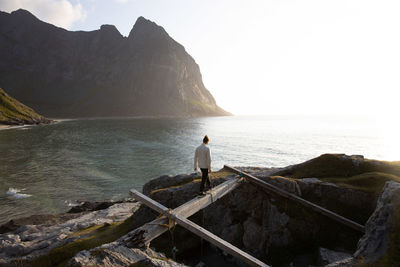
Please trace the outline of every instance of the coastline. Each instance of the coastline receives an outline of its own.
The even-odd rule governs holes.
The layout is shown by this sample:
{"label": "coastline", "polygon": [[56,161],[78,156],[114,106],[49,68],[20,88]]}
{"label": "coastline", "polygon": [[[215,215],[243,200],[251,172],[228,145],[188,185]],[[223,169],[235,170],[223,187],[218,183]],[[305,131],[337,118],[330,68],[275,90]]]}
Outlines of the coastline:
{"label": "coastline", "polygon": [[[277,196],[273,198],[254,184],[244,183],[222,201],[211,199],[212,206],[200,217],[193,217],[193,222],[214,231],[216,235],[268,264],[283,266],[291,264],[322,266],[329,264],[333,266],[353,266],[360,263],[360,257],[370,263],[386,260],[391,265],[396,259],[392,251],[398,251],[393,238],[384,239],[383,237],[397,235],[398,229],[389,227],[400,221],[394,215],[400,204],[397,197],[400,190],[400,181],[389,174],[398,172],[399,166],[387,162],[365,159],[361,156],[349,156],[342,154],[325,154],[308,161],[282,168],[237,167],[239,171],[248,173],[290,194],[300,195],[305,199],[364,226],[366,231],[356,231],[326,217],[316,214],[305,206],[300,206]],[[87,261],[97,266],[107,266],[106,262],[122,262],[121,267],[157,258],[174,266],[218,263],[222,266],[240,266],[237,261],[199,242],[199,238],[179,229],[174,233],[174,246],[178,247],[177,261],[171,259],[171,239],[169,235],[159,236],[152,244],[151,250],[142,248],[141,241],[145,236],[136,234],[155,224],[150,220],[157,220],[157,216],[130,197],[117,201],[79,201],[80,205],[73,207],[68,211],[60,214],[39,214],[12,220],[0,226],[0,236],[3,240],[4,250],[0,254],[0,265],[20,263],[37,266],[44,262],[51,262],[53,266],[65,262],[69,266],[87,266]],[[142,189],[143,194],[167,207],[176,208],[191,202],[197,195],[200,177],[195,174],[182,174],[176,176],[164,175],[149,181]],[[213,190],[220,190],[227,181],[240,177],[228,169],[222,169],[212,175]],[[379,179],[378,172],[372,172],[375,179],[380,181],[379,185],[367,183],[371,169],[382,171],[391,179]],[[383,243],[388,247],[392,246],[391,250],[372,249]],[[374,234],[379,227],[386,233],[377,238]],[[265,213],[253,212],[260,208],[260,203],[267,208]],[[268,249],[263,252],[258,251],[260,242]],[[355,188],[351,181],[356,178],[360,187]],[[277,249],[288,251],[283,254],[274,253]],[[340,229],[341,235],[327,229]],[[325,177],[327,171],[329,176],[340,177],[335,179]],[[393,203],[393,208],[388,209],[386,203]],[[343,261],[355,264],[343,265]],[[324,200],[319,200],[322,193]]]}
{"label": "coastline", "polygon": [[71,120],[69,119],[53,119],[49,120],[51,121],[50,123],[46,123],[32,124],[14,125],[0,124],[0,131],[5,130],[17,129],[20,128],[29,127],[41,125],[47,125],[59,123],[64,121]]}

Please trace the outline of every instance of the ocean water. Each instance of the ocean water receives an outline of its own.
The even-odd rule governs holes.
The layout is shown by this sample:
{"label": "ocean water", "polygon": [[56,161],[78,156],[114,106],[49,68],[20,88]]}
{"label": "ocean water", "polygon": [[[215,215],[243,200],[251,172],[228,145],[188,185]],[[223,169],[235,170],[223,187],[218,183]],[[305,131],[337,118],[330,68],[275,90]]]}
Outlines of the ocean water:
{"label": "ocean water", "polygon": [[160,119],[126,118],[71,120],[44,126],[25,127],[0,131],[0,224],[14,218],[41,213],[53,213],[66,211],[79,200],[120,199],[127,196],[130,188],[140,189],[146,181],[164,174],[193,173],[193,153],[205,134],[209,134],[213,160],[212,165],[213,170],[218,170],[225,164],[237,166],[281,167],[302,162],[325,153],[361,154],[369,158],[392,160],[400,160],[397,148],[392,146],[380,133],[376,121],[364,118],[272,117],[233,116],[229,117],[196,118],[190,119]]}

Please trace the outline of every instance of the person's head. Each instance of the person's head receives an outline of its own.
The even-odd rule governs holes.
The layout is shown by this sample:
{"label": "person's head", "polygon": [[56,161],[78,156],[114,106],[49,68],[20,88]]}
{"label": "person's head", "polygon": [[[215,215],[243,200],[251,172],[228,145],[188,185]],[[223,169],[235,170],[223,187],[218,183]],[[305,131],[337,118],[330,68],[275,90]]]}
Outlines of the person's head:
{"label": "person's head", "polygon": [[206,144],[208,144],[209,140],[209,138],[206,134],[203,139],[203,143]]}

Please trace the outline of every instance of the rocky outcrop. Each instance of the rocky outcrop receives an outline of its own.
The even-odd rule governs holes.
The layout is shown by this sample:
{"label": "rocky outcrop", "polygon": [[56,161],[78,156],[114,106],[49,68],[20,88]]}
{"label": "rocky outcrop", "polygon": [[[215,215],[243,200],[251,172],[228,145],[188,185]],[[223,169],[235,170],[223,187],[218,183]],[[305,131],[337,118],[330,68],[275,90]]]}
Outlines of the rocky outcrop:
{"label": "rocky outcrop", "polygon": [[67,266],[81,267],[82,266],[104,266],[121,267],[130,266],[135,263],[139,266],[154,267],[182,267],[186,266],[167,258],[163,253],[159,253],[149,248],[143,249],[132,249],[118,245],[118,241],[95,249],[90,251],[83,251],[79,253],[68,262]]}
{"label": "rocky outcrop", "polygon": [[350,177],[364,173],[379,172],[397,175],[400,173],[400,164],[396,164],[392,162],[366,159],[360,155],[330,154],[324,154],[320,156],[299,164],[289,166],[276,171],[273,175],[296,178],[316,178],[339,177]]}
{"label": "rocky outcrop", "polygon": [[368,262],[375,262],[385,256],[388,252],[390,241],[394,233],[395,225],[399,228],[400,222],[400,183],[391,181],[386,183],[383,192],[378,201],[376,209],[367,222],[366,227],[366,233],[359,241],[357,250],[354,254],[355,257]]}
{"label": "rocky outcrop", "polygon": [[[400,225],[400,183],[391,181],[386,183],[375,210],[367,222],[365,235],[361,238],[361,234],[289,200],[265,192],[262,188],[246,182],[206,208],[190,217],[192,221],[263,261],[274,266],[356,266],[361,263],[365,263],[386,266],[396,266],[398,260]],[[145,228],[138,227],[156,218],[158,214],[136,203],[122,202],[117,204],[109,203],[89,203],[83,204],[67,215],[80,215],[51,225],[38,222],[36,225],[20,226],[0,235],[0,257],[6,265],[18,259],[37,261],[38,256],[54,251],[54,247],[65,249],[65,245],[91,238],[102,241],[95,246],[91,243],[86,249],[79,245],[78,250],[71,255],[63,255],[64,259],[69,259],[68,264],[74,266],[125,266],[135,263],[153,266],[181,266],[168,258],[175,257],[181,261],[193,263],[193,252],[197,253],[204,244],[197,236],[179,226],[153,240],[150,249],[139,244]],[[326,182],[317,178],[297,179],[274,175],[279,169],[242,168],[265,181],[294,194],[333,208],[343,205],[349,201],[354,203],[336,211],[340,214],[348,209],[358,214],[362,206],[370,206],[375,201],[373,196],[361,191]],[[151,181],[144,186],[144,192],[152,198],[169,208],[175,208],[195,197],[199,189],[200,179],[194,174],[189,175],[162,176]],[[242,263],[220,252],[211,245],[207,250],[212,250],[213,257],[223,257],[223,264],[241,267]],[[212,184],[215,186],[237,175],[223,170],[213,174]],[[104,231],[115,236],[111,239],[104,237]],[[178,249],[176,254],[171,254],[172,246]]]}
{"label": "rocky outcrop", "polygon": [[0,235],[0,265],[9,265],[15,262],[26,262],[47,254],[54,248],[59,247],[65,244],[74,242],[88,234],[84,229],[96,226],[106,226],[114,223],[123,221],[128,218],[139,208],[140,204],[136,202],[127,202],[125,203],[117,203],[105,209],[91,212],[86,212],[74,215],[73,218],[63,222],[50,225],[49,221],[37,222],[37,224],[27,224]]}
{"label": "rocky outcrop", "polygon": [[0,87],[0,124],[12,125],[35,124],[47,124],[52,122],[52,121],[38,114],[32,109],[26,106],[15,99],[11,97]]}
{"label": "rocky outcrop", "polygon": [[[195,215],[190,219],[217,235],[260,259],[278,266],[286,263],[295,262],[296,255],[304,252],[317,250],[318,246],[329,246],[333,248],[340,246],[349,253],[353,251],[360,235],[302,207],[284,199],[266,194],[262,189],[251,184],[245,183],[229,194],[206,208],[203,213]],[[148,186],[146,192],[154,199],[168,207],[174,208],[192,199],[198,189],[199,185],[196,181],[179,186],[173,186],[172,177],[158,177],[158,181],[162,180],[166,188],[153,190]],[[271,170],[265,168],[263,176],[263,170],[256,169],[258,177],[294,194],[301,195],[301,188],[295,180],[282,177],[269,177]],[[177,241],[177,246],[183,254],[199,245],[197,238],[183,229],[177,228],[175,232],[175,240],[184,240],[184,244]],[[221,183],[227,178],[218,178],[213,180],[214,185]],[[313,257],[308,263],[317,263],[317,258]],[[248,173],[252,171],[251,167],[246,169]],[[158,240],[161,244],[169,243]],[[328,229],[337,229],[333,232]],[[336,198],[330,200],[335,202]],[[334,189],[338,187],[333,185]]]}
{"label": "rocky outcrop", "polygon": [[128,37],[123,37],[113,25],[104,25],[98,30],[87,32],[80,31],[71,32],[40,21],[26,10],[18,10],[11,13],[0,12],[0,85],[18,99],[46,116],[57,117],[150,116],[208,116],[229,115],[229,113],[220,108],[211,94],[204,86],[199,67],[191,56],[186,52],[184,47],[171,38],[165,30],[153,22],[142,17],[138,18]]}

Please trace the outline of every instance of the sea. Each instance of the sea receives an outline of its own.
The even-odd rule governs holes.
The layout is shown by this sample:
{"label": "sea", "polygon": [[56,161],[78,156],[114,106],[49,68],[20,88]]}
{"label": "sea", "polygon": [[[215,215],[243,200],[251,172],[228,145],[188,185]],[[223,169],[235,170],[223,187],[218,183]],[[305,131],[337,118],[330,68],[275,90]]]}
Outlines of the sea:
{"label": "sea", "polygon": [[350,155],[363,155],[367,158],[386,160],[400,160],[399,146],[393,146],[385,136],[375,119],[363,117],[278,116],[232,116],[228,117],[184,118],[109,118],[65,120],[51,125],[28,126],[0,131],[0,224],[16,218],[37,214],[57,213],[66,211],[76,204],[78,200],[88,200],[92,201],[109,199],[118,200],[129,196],[129,189],[134,188],[140,190],[147,181],[162,175],[175,175],[185,173],[193,173],[193,156],[195,148],[200,145],[204,135],[209,135],[212,154],[212,171],[220,170],[224,164],[235,166],[282,167],[302,162],[326,153],[344,153]]}

